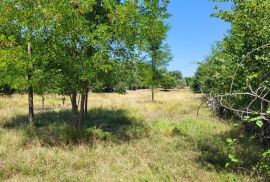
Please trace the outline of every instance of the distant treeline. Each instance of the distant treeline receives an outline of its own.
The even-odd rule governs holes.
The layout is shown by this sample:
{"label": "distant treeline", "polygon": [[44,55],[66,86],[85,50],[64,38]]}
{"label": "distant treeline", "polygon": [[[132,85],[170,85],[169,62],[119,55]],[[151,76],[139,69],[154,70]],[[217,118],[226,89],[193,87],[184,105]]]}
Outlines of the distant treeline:
{"label": "distant treeline", "polygon": [[[184,78],[182,75],[181,71],[167,71],[162,70],[159,74],[160,74],[159,85],[159,87],[165,90],[176,88],[182,88],[188,86],[188,82],[189,78]],[[124,93],[127,90],[132,90],[149,89],[152,87],[151,86],[148,79],[149,79],[149,73],[145,72],[139,72],[139,73],[129,78],[130,80],[127,87],[123,88]],[[109,82],[109,83],[104,82],[98,87],[90,88],[89,91],[96,92],[96,93],[107,92],[119,92],[115,89],[117,89],[116,85],[112,85],[114,84]],[[28,91],[17,90],[10,85],[8,84],[2,84],[4,85],[0,85],[0,94],[3,95],[11,95],[15,93],[25,93]],[[149,65],[145,64],[144,66],[146,67]]]}
{"label": "distant treeline", "polygon": [[5,85],[0,85],[0,95],[11,95],[15,93],[17,91],[9,85],[7,84],[3,84]]}

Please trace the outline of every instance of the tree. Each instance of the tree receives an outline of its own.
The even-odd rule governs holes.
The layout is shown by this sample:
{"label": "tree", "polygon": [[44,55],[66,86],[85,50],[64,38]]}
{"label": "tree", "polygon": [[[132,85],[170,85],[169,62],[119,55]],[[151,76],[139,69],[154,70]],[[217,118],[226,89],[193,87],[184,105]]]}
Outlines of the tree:
{"label": "tree", "polygon": [[157,47],[156,48],[152,47],[151,48],[150,55],[151,59],[150,61],[151,69],[150,76],[150,80],[148,80],[149,84],[150,86],[151,84],[152,101],[154,101],[154,89],[158,87],[162,82],[162,76],[166,71],[166,66],[167,66],[169,61],[171,61],[172,57],[168,46],[166,44],[165,46]]}
{"label": "tree", "polygon": [[170,71],[170,73],[174,78],[178,80],[182,80],[183,79],[182,72],[178,70],[173,70],[175,71]]}
{"label": "tree", "polygon": [[[87,94],[89,86],[95,89],[107,87],[115,87],[117,91],[124,92],[127,84],[126,74],[128,70],[132,70],[132,63],[136,61],[136,55],[140,54],[140,50],[143,50],[144,44],[145,18],[140,11],[144,5],[133,1],[124,1],[120,3],[119,1],[92,1],[86,0],[84,1],[78,1],[70,3],[60,3],[57,5],[57,12],[60,18],[53,27],[56,27],[54,34],[55,39],[50,43],[56,46],[55,54],[57,54],[56,59],[51,60],[54,67],[49,69],[52,71],[58,70],[59,80],[59,87],[65,94],[70,95],[72,105],[73,121],[74,128],[83,128],[85,121],[85,116],[87,105]],[[80,109],[78,106],[77,95],[80,94]]]}
{"label": "tree", "polygon": [[187,86],[190,87],[193,85],[194,77],[185,77],[186,83]]}
{"label": "tree", "polygon": [[145,5],[143,8],[143,14],[145,18],[145,31],[146,51],[149,55],[150,60],[148,61],[151,66],[151,79],[148,85],[151,85],[152,101],[154,101],[154,90],[159,84],[160,86],[161,76],[160,72],[162,72],[164,68],[167,64],[172,58],[169,49],[168,45],[163,44],[166,38],[166,34],[170,27],[164,21],[170,16],[167,11],[167,6],[170,1],[164,0],[163,1],[157,0],[145,0]]}
{"label": "tree", "polygon": [[0,2],[0,54],[1,63],[0,68],[2,78],[12,87],[21,92],[28,92],[28,97],[29,121],[31,125],[33,124],[34,110],[33,97],[35,88],[45,87],[45,85],[35,85],[44,73],[41,65],[45,59],[43,53],[45,49],[45,36],[46,38],[48,24],[51,20],[51,14],[47,10],[51,4],[44,1],[27,1],[29,0],[13,1],[4,0]]}
{"label": "tree", "polygon": [[[206,93],[217,94],[240,93],[250,92],[250,87],[255,90],[261,87],[269,88],[269,47],[269,30],[268,28],[270,20],[269,11],[269,0],[265,1],[261,0],[252,0],[250,1],[232,1],[233,5],[232,11],[219,9],[213,16],[218,17],[232,24],[232,27],[230,31],[221,42],[219,42],[205,62],[201,64],[195,76],[194,85],[198,89]],[[253,100],[249,96],[245,96],[232,97],[228,98],[228,103],[235,108],[240,109],[248,105]],[[260,110],[262,105],[255,100],[252,104],[255,110]],[[263,104],[265,110],[268,104]],[[266,97],[270,97],[267,93]]]}
{"label": "tree", "polygon": [[[232,24],[228,34],[216,45],[211,54],[199,67],[196,73],[193,84],[193,88],[202,92],[220,105],[225,110],[229,112],[231,116],[241,121],[241,130],[254,136],[258,137],[259,141],[263,141],[269,144],[269,139],[270,133],[269,128],[270,112],[270,82],[269,78],[270,58],[270,35],[270,0],[251,0],[247,1],[231,0],[232,6],[231,10],[216,8],[216,12],[212,15]],[[262,168],[269,172],[269,165],[264,165]],[[226,2],[229,0],[217,0],[217,2]]]}
{"label": "tree", "polygon": [[169,72],[170,73],[166,73],[163,77],[161,81],[161,85],[164,89],[166,91],[169,89],[176,87],[178,83],[178,80]]}
{"label": "tree", "polygon": [[186,85],[185,80],[186,79],[183,79],[181,71],[177,70],[173,70],[175,71],[170,71],[165,73],[163,76],[163,77],[161,81],[161,85],[165,90],[173,88],[180,86],[181,86],[181,87]]}

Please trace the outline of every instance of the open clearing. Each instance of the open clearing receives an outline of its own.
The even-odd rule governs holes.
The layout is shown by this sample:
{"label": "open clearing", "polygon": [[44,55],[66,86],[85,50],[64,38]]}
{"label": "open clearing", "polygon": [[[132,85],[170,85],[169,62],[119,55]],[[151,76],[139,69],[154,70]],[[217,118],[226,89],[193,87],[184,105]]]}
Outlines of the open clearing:
{"label": "open clearing", "polygon": [[[84,131],[73,131],[69,126],[71,117],[69,97],[63,107],[61,96],[45,96],[45,112],[37,111],[35,121],[35,131],[27,126],[27,96],[0,97],[0,181],[114,181],[206,181],[232,181],[236,178],[240,181],[255,181],[243,171],[234,172],[223,169],[226,162],[224,135],[232,129],[229,124],[212,117],[212,112],[207,108],[203,106],[197,118],[197,110],[201,102],[200,95],[193,94],[189,89],[166,92],[159,91],[156,95],[156,102],[151,102],[150,90],[130,91],[124,95],[112,93],[101,94],[89,93],[89,109],[86,127]],[[41,106],[41,97],[35,96],[35,105],[38,110]]]}

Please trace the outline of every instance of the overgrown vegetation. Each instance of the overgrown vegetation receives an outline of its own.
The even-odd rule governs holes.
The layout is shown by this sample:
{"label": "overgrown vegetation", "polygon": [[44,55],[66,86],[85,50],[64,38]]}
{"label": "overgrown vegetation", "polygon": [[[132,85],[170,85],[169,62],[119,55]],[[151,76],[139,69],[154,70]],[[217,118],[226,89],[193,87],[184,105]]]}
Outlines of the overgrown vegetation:
{"label": "overgrown vegetation", "polygon": [[[231,23],[231,30],[213,49],[212,53],[199,67],[194,77],[184,78],[180,71],[168,71],[167,66],[173,57],[166,42],[167,33],[170,27],[167,23],[170,16],[167,9],[170,0],[38,0],[0,0],[0,7],[0,180],[13,181],[267,181],[270,177],[270,82],[269,78],[270,62],[269,24],[270,20],[270,0],[214,0],[214,2],[232,2],[232,8],[227,10],[216,7],[213,16]],[[190,85],[195,93],[183,88]],[[140,88],[149,90],[129,91]],[[223,121],[214,114],[227,119]],[[66,98],[70,98],[70,104],[66,102]],[[210,108],[203,105],[206,101]]]}
{"label": "overgrown vegetation", "polygon": [[39,110],[42,104],[42,97],[36,97],[35,104],[37,111],[33,129],[27,125],[27,96],[14,95],[10,97],[0,97],[0,103],[4,103],[0,110],[0,180],[19,181],[66,181],[122,181],[235,181],[259,181],[256,175],[252,176],[253,159],[250,153],[245,152],[246,146],[252,146],[252,156],[260,155],[260,147],[252,142],[239,146],[243,152],[239,155],[243,161],[241,170],[233,170],[224,168],[227,161],[227,147],[225,139],[231,130],[231,125],[212,117],[211,111],[207,107],[203,107],[198,118],[197,109],[200,104],[201,95],[195,95],[188,90],[172,90],[168,92],[157,92],[157,101],[152,103],[149,99],[150,93],[148,90],[130,91],[124,95],[119,95],[115,93],[92,93],[89,102],[90,106],[85,129],[81,130],[74,130],[71,126],[70,112],[71,108],[70,103],[62,105],[62,96],[45,95],[45,111]]}
{"label": "overgrown vegetation", "polygon": [[[270,162],[269,164],[270,110],[269,64],[270,66],[269,57],[270,53],[269,42],[270,4],[270,0],[253,0],[245,1],[231,0],[232,6],[231,10],[222,9],[217,7],[214,16],[231,23],[231,29],[224,39],[217,44],[213,49],[212,54],[207,58],[205,62],[201,63],[193,81],[193,90],[197,92],[203,92],[210,101],[214,109],[224,116],[231,117],[238,121],[236,125],[239,131],[238,136],[228,136],[227,143],[230,150],[229,161],[226,166],[232,165],[242,167],[241,162],[238,158],[235,153],[239,152],[238,147],[243,140],[255,140],[263,144],[265,148],[260,155],[254,158],[258,163],[256,167],[257,171],[257,175],[266,175],[269,177]],[[253,148],[247,147],[247,150],[252,153]],[[248,139],[243,139],[244,136]],[[220,2],[226,2],[225,0]]]}

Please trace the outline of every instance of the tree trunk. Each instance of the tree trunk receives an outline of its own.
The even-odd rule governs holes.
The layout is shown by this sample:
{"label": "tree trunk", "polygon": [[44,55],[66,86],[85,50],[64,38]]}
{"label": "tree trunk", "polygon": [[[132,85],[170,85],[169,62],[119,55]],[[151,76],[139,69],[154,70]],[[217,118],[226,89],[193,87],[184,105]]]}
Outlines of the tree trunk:
{"label": "tree trunk", "polygon": [[[72,93],[70,97],[71,97],[72,109],[72,111],[73,125],[75,129],[82,128],[84,127],[86,116],[87,118],[87,107],[88,93],[88,89],[86,89],[85,92],[83,92],[79,95],[78,100],[78,104],[77,101],[77,94],[76,92]],[[80,105],[80,110],[78,109],[78,105]]]}
{"label": "tree trunk", "polygon": [[[31,70],[28,70],[28,84],[29,82],[28,91],[28,103],[29,113],[28,117],[30,125],[31,126],[33,126],[34,111],[33,94],[33,89],[30,83],[30,82],[32,75]],[[31,59],[32,49],[31,43],[28,43],[28,51],[29,59]]]}
{"label": "tree trunk", "polygon": [[88,110],[88,97],[89,89],[87,86],[86,90],[85,103],[85,119],[87,119],[87,118],[88,114],[87,116]]}
{"label": "tree trunk", "polygon": [[151,89],[152,97],[152,101],[154,101],[154,86],[152,85]]}
{"label": "tree trunk", "polygon": [[28,92],[28,100],[29,112],[29,116],[28,114],[30,126],[33,126],[34,110],[34,108],[33,99],[34,101],[33,96],[33,88],[31,87],[29,87]]}
{"label": "tree trunk", "polygon": [[85,121],[85,105],[86,97],[86,93],[81,93],[80,109],[79,118],[79,128],[83,128]]}
{"label": "tree trunk", "polygon": [[77,98],[77,92],[73,92],[70,97],[71,98],[72,110],[72,120],[73,126],[76,130],[78,128],[78,124],[79,118],[78,113],[79,115],[78,111]]}
{"label": "tree trunk", "polygon": [[154,84],[156,71],[155,68],[155,55],[152,55],[151,68],[152,66],[152,85],[151,89],[152,97],[152,101],[154,101]]}
{"label": "tree trunk", "polygon": [[77,100],[78,101],[77,106],[81,105],[80,104],[80,100],[81,96],[79,93]]}
{"label": "tree trunk", "polygon": [[65,96],[63,96],[62,99],[62,106],[64,109],[65,101]]}
{"label": "tree trunk", "polygon": [[45,108],[44,105],[45,99],[43,95],[41,96],[42,98],[42,110],[44,113]]}

